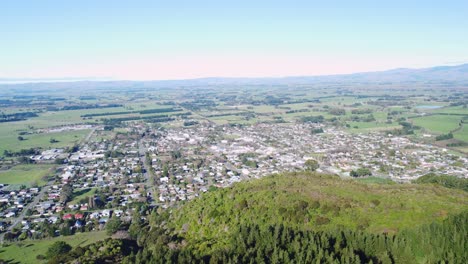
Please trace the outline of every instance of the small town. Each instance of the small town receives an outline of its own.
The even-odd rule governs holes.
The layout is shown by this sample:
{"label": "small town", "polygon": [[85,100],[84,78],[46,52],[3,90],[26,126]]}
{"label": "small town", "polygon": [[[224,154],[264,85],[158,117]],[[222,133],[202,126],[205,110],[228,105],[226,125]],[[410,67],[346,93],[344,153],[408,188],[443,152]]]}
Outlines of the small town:
{"label": "small town", "polygon": [[[392,179],[397,182],[407,182],[429,173],[435,173],[463,177],[468,175],[468,158],[451,154],[444,148],[413,142],[407,138],[382,132],[360,133],[351,133],[321,124],[298,123],[292,124],[259,124],[250,126],[228,125],[215,125],[206,121],[193,126],[172,128],[156,128],[141,123],[128,127],[126,133],[117,133],[113,139],[96,141],[88,140],[71,153],[61,149],[49,149],[30,157],[37,163],[63,162],[57,167],[56,174],[42,187],[24,187],[13,191],[8,185],[1,186],[0,199],[2,206],[0,228],[4,233],[14,229],[21,229],[32,237],[42,238],[45,232],[55,235],[87,231],[102,230],[112,216],[129,223],[137,209],[143,206],[150,208],[159,207],[166,208],[179,202],[189,200],[213,188],[224,188],[236,182],[283,172],[306,170],[306,160],[318,161],[317,171],[336,174],[344,178],[352,176],[352,172],[365,167],[370,175]],[[82,193],[82,199],[71,201],[72,195]],[[98,133],[104,129],[100,126],[95,126],[93,132]]]}

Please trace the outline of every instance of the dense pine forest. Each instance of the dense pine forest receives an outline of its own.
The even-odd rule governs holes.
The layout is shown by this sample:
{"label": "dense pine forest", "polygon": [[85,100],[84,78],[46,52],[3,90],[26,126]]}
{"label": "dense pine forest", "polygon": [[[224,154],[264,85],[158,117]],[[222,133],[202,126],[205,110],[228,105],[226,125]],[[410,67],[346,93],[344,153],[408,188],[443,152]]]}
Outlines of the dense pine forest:
{"label": "dense pine forest", "polygon": [[224,247],[214,251],[199,249],[198,245],[184,242],[183,237],[169,236],[160,231],[154,231],[143,238],[143,250],[127,258],[128,263],[467,263],[468,259],[467,247],[468,216],[466,212],[459,215],[450,217],[442,223],[435,223],[410,230],[405,230],[396,235],[367,233],[362,231],[354,231],[347,229],[338,229],[334,231],[317,231],[288,227],[282,224],[263,226],[250,222],[236,228]]}
{"label": "dense pine forest", "polygon": [[111,239],[71,250],[64,254],[50,258],[50,262],[111,263],[115,262],[130,263],[468,263],[468,193],[462,190],[445,188],[439,183],[389,184],[375,184],[363,183],[356,180],[346,180],[330,175],[300,172],[276,175],[236,184],[232,187],[210,191],[199,198],[172,209],[157,209],[136,214],[131,224],[122,226],[128,233],[128,238],[121,240]]}

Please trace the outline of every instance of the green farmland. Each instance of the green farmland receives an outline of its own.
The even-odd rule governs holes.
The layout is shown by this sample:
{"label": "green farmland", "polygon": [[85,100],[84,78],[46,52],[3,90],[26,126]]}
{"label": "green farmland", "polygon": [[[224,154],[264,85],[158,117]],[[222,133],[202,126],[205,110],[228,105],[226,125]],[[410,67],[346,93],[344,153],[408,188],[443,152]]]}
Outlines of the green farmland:
{"label": "green farmland", "polygon": [[430,132],[441,134],[449,133],[451,131],[457,128],[461,119],[461,116],[443,115],[430,115],[432,116],[427,116],[415,118],[412,119],[414,125],[420,126]]}
{"label": "green farmland", "polygon": [[[0,135],[0,142],[2,143],[0,146],[0,153],[2,153],[6,150],[14,151],[18,151],[22,149],[37,148],[47,149],[52,148],[60,148],[70,146],[80,142],[84,137],[90,133],[90,130],[86,129],[84,130],[66,131],[62,132],[46,133],[40,133],[21,136],[25,139],[19,141],[17,133],[13,134],[9,133]],[[54,139],[59,142],[51,143],[51,139]]]}

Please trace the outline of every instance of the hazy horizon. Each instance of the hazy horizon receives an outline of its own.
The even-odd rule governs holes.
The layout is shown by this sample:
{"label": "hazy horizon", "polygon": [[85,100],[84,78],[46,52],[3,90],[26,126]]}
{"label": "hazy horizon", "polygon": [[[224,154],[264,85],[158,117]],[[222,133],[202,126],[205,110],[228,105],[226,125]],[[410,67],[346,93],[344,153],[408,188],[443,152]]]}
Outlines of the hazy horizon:
{"label": "hazy horizon", "polygon": [[65,82],[78,82],[82,81],[97,82],[106,82],[129,81],[176,81],[191,80],[216,78],[223,79],[271,79],[310,77],[317,77],[334,76],[345,75],[360,74],[371,73],[386,72],[394,70],[405,69],[411,70],[428,69],[435,67],[446,66],[457,66],[468,65],[468,63],[462,63],[460,64],[433,65],[426,68],[414,68],[402,67],[380,70],[382,71],[368,71],[360,72],[340,73],[336,73],[317,75],[297,75],[275,76],[252,76],[248,77],[244,76],[234,76],[230,77],[224,76],[209,76],[203,77],[185,78],[163,79],[118,79],[107,77],[79,77],[35,78],[0,78],[0,84],[12,84],[35,83],[41,82],[42,83]]}

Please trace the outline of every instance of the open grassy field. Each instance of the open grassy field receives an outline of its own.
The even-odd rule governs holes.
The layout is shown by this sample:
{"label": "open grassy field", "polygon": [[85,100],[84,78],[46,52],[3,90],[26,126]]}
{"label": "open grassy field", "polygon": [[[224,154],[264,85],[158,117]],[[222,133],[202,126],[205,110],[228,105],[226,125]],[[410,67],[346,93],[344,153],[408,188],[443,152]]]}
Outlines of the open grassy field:
{"label": "open grassy field", "polygon": [[88,122],[94,122],[94,120],[85,120],[80,116],[87,114],[96,114],[129,111],[126,107],[113,107],[111,108],[85,109],[76,110],[56,111],[50,111],[39,113],[39,117],[34,117],[27,120],[15,122],[0,123],[0,135],[2,135],[6,132],[32,131],[31,126],[33,129],[42,128],[47,128],[66,125],[70,125]]}
{"label": "open grassy field", "polygon": [[78,124],[79,123],[83,123],[87,121],[93,121],[91,120],[84,120],[80,115],[95,113],[115,112],[120,111],[125,111],[125,108],[119,108],[88,109],[77,110],[59,111],[52,111],[48,112],[40,113],[38,117],[31,118],[27,120],[15,122],[1,123],[0,127],[4,126],[9,127],[13,130],[28,130],[28,127],[39,128],[46,128],[58,126]]}
{"label": "open grassy field", "polygon": [[[185,113],[184,111],[175,111],[171,112],[152,113],[146,114],[135,113],[117,114],[111,114],[112,112],[108,112],[111,113],[107,115],[98,116],[94,116],[94,121],[100,122],[105,119],[129,118],[135,118],[133,119],[137,120],[141,118],[150,117],[157,115],[168,115],[168,116],[180,114]],[[150,110],[148,109],[142,109],[145,110]],[[153,108],[151,109],[155,109],[157,108]]]}
{"label": "open grassy field", "polygon": [[[126,103],[125,106],[127,110],[132,109],[130,110],[136,111],[152,109],[156,109],[167,108],[170,106],[158,104],[153,101],[149,101],[145,100],[141,102],[138,102]],[[123,100],[126,98],[122,98]]]}
{"label": "open grassy field", "polygon": [[359,100],[353,96],[341,96],[338,95],[334,96],[330,96],[326,98],[322,98],[319,100],[325,104],[336,106],[344,104],[348,104],[352,103],[359,102]]}
{"label": "open grassy field", "polygon": [[444,113],[457,114],[461,114],[468,115],[468,108],[463,108],[463,106],[454,106],[452,107],[446,107],[432,110],[433,113]]}
{"label": "open grassy field", "polygon": [[24,184],[29,186],[33,183],[37,183],[40,186],[46,183],[41,179],[45,176],[52,173],[50,170],[53,168],[53,165],[33,164],[29,164],[27,165],[18,165],[8,170],[4,171],[0,171],[0,183],[7,184]]}
{"label": "open grassy field", "polygon": [[[69,146],[82,139],[90,130],[72,131],[66,131],[58,133],[45,133],[35,134],[36,129],[47,128],[65,125],[71,125],[79,123],[83,123],[83,119],[79,116],[92,110],[73,110],[71,111],[47,112],[41,114],[37,117],[22,121],[14,122],[0,123],[0,155],[2,155],[5,149],[15,151],[28,148],[37,147],[47,148],[52,147],[60,147]],[[29,135],[22,135],[25,140],[19,142],[18,137],[20,132],[33,133]],[[60,142],[52,144],[48,141],[52,138],[54,138]],[[103,109],[94,109],[97,110],[105,110]]]}
{"label": "open grassy field", "polygon": [[282,114],[283,119],[290,122],[294,122],[298,120],[301,120],[302,117],[311,116],[322,116],[326,119],[328,119],[334,117],[334,116],[326,112],[312,111],[310,112],[299,112],[286,114]]}
{"label": "open grassy field", "polygon": [[[25,132],[34,133],[38,129],[67,125],[81,124],[87,122],[96,122],[92,119],[85,120],[80,116],[87,114],[94,114],[118,112],[125,111],[129,111],[129,109],[124,107],[115,107],[111,108],[87,109],[62,111],[54,111],[39,113],[39,117],[34,117],[27,120],[15,122],[0,123],[0,156],[5,149],[15,151],[23,149],[40,147],[45,148],[70,146],[78,142],[88,134],[90,130],[72,131],[68,131],[57,133],[47,133],[24,135],[25,140],[19,142],[18,137],[20,132]],[[136,107],[130,109],[140,109],[145,110],[151,108],[166,108],[167,106],[149,104],[144,107]],[[48,141],[53,137],[60,142],[52,144]],[[96,120],[102,117],[95,117]]]}
{"label": "open grassy field", "polygon": [[454,134],[454,138],[458,139],[468,143],[468,124],[464,124],[461,129],[455,132]]}
{"label": "open grassy field", "polygon": [[70,204],[78,204],[80,200],[87,197],[92,196],[95,194],[96,190],[96,188],[86,188],[88,189],[84,189],[76,191],[73,194],[73,198]]}
{"label": "open grassy field", "polygon": [[371,131],[388,130],[401,128],[400,124],[395,123],[387,124],[389,123],[381,122],[374,121],[372,122],[347,122],[350,126],[349,130],[352,132],[367,132]]}
{"label": "open grassy field", "polygon": [[293,104],[283,104],[278,107],[285,108],[290,108],[292,110],[298,110],[305,109],[309,109],[308,105],[315,105],[317,104],[309,103],[297,103]]}
{"label": "open grassy field", "polygon": [[94,232],[78,233],[72,236],[63,237],[63,236],[54,238],[35,241],[28,240],[21,242],[13,243],[6,246],[0,247],[0,258],[4,260],[8,263],[45,263],[45,261],[41,261],[36,259],[36,255],[44,255],[49,247],[56,241],[64,241],[69,244],[73,247],[80,246],[84,246],[106,238],[105,231],[100,231],[98,232]]}
{"label": "open grassy field", "polygon": [[219,125],[228,124],[228,123],[245,124],[253,124],[255,123],[260,119],[256,118],[252,118],[248,120],[246,120],[243,116],[229,115],[228,116],[214,117],[209,117],[208,119],[213,122],[214,122]]}
{"label": "open grassy field", "polygon": [[[72,146],[73,144],[78,143],[87,135],[89,134],[90,130],[84,130],[66,131],[62,132],[46,133],[42,133],[27,135],[23,135],[24,140],[18,140],[18,134],[14,133],[0,134],[0,154],[3,154],[4,150],[17,151],[22,149],[37,148],[49,149],[50,148],[60,148],[68,146]],[[52,138],[59,142],[53,143],[49,143]]]}
{"label": "open grassy field", "polygon": [[461,118],[460,116],[442,115],[432,115],[430,116],[418,117],[412,119],[414,125],[420,126],[424,128],[429,132],[437,133],[440,134],[444,134],[449,132],[457,128]]}

